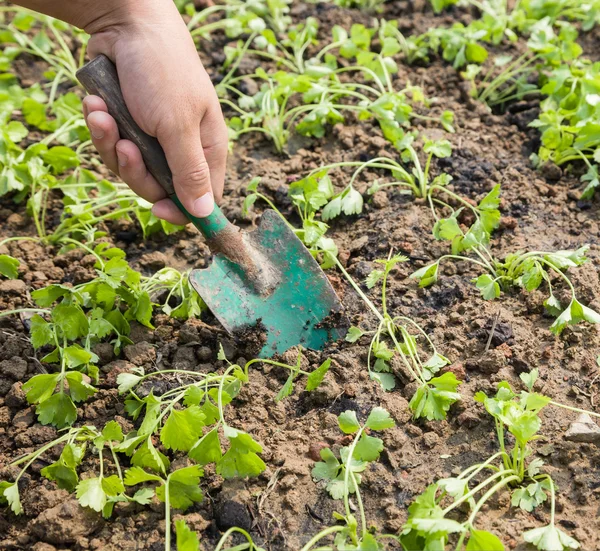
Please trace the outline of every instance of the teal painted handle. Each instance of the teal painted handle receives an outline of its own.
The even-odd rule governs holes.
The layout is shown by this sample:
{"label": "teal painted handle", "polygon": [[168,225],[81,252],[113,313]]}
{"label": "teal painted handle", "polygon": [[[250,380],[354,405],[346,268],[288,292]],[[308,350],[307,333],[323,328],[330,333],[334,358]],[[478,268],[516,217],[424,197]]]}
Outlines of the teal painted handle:
{"label": "teal painted handle", "polygon": [[170,198],[188,218],[201,232],[208,240],[213,240],[217,238],[219,234],[229,226],[231,226],[231,224],[222,212],[218,205],[215,202],[213,212],[208,216],[204,218],[199,218],[192,215],[188,212],[175,194],[171,194]]}
{"label": "teal painted handle", "polygon": [[76,75],[82,84],[89,93],[100,96],[105,102],[111,115],[115,120],[119,130],[120,136],[134,142],[141,151],[142,157],[148,170],[179,208],[212,244],[212,247],[227,254],[228,241],[224,239],[222,243],[218,243],[218,236],[233,231],[238,231],[237,227],[230,223],[216,204],[212,213],[207,218],[197,218],[188,213],[176,195],[173,184],[171,171],[163,150],[157,139],[145,133],[134,120],[127,107],[121,91],[118,75],[115,65],[105,55],[99,55],[79,70]]}

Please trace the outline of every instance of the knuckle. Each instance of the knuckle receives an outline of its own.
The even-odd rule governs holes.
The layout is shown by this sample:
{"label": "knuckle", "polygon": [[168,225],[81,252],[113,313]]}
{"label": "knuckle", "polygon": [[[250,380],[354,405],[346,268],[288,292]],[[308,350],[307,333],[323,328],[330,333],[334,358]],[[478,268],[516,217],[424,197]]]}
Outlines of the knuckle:
{"label": "knuckle", "polygon": [[185,189],[195,189],[210,186],[210,170],[208,164],[205,160],[203,160],[196,163],[194,167],[183,171],[174,178],[178,184]]}

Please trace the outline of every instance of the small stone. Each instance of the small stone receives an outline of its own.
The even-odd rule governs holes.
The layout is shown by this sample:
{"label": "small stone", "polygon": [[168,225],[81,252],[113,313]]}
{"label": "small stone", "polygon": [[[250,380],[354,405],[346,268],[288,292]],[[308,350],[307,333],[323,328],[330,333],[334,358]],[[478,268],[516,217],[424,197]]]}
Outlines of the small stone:
{"label": "small stone", "polygon": [[153,251],[155,252],[144,254],[140,259],[140,264],[144,267],[154,271],[159,270],[165,267],[167,263],[167,259],[164,253],[157,251]]}
{"label": "small stone", "polygon": [[21,382],[15,382],[12,386],[5,398],[5,405],[12,408],[19,408],[25,406],[27,402],[25,394],[22,389],[22,385]]}
{"label": "small stone", "polygon": [[374,195],[373,193],[372,202],[373,206],[378,209],[383,209],[389,205],[389,201],[388,197],[386,193],[382,191],[377,191]]}
{"label": "small stone", "polygon": [[455,363],[450,365],[443,368],[441,372],[443,373],[450,372],[454,374],[459,381],[464,381],[466,376],[466,372],[464,367],[462,363]]}
{"label": "small stone", "polygon": [[469,429],[473,428],[479,424],[480,420],[479,416],[475,413],[467,410],[463,412],[458,416],[457,421],[459,425]]}
{"label": "small stone", "polygon": [[0,293],[18,295],[26,292],[27,288],[25,282],[18,279],[8,280],[0,281]]}
{"label": "small stone", "polygon": [[19,411],[15,414],[12,420],[12,423],[15,428],[26,428],[32,426],[35,422],[35,414],[32,407],[27,409]]}
{"label": "small stone", "polygon": [[582,413],[570,426],[565,435],[565,439],[570,441],[584,443],[590,443],[600,445],[600,428],[588,413]]}
{"label": "small stone", "polygon": [[28,365],[26,361],[22,358],[16,356],[6,360],[0,362],[0,375],[8,377],[15,381],[20,381],[24,379],[27,373]]}
{"label": "small stone", "polygon": [[312,460],[316,462],[321,461],[320,453],[322,449],[329,447],[325,442],[314,442],[310,444],[307,456]]}
{"label": "small stone", "polygon": [[53,544],[63,544],[76,542],[79,537],[89,535],[99,528],[102,524],[101,515],[88,508],[81,507],[76,499],[70,499],[62,503],[42,512],[29,526],[34,535],[40,539]]}
{"label": "small stone", "polygon": [[143,341],[136,344],[127,346],[124,349],[125,358],[137,366],[140,366],[148,363],[152,363],[156,358],[156,350],[149,342]]}
{"label": "small stone", "polygon": [[114,352],[114,348],[112,344],[105,342],[96,344],[93,348],[93,352],[99,357],[99,361],[100,365],[105,365],[111,362],[115,358]]}
{"label": "small stone", "polygon": [[196,355],[199,361],[204,362],[208,362],[214,358],[213,353],[210,347],[206,346],[200,346],[196,351]]}
{"label": "small stone", "polygon": [[459,324],[462,320],[463,316],[458,312],[451,312],[449,315],[449,321],[453,324]]}
{"label": "small stone", "polygon": [[434,432],[428,432],[423,435],[423,441],[424,445],[427,449],[431,449],[433,448],[439,443],[440,439],[439,435],[438,435]]}

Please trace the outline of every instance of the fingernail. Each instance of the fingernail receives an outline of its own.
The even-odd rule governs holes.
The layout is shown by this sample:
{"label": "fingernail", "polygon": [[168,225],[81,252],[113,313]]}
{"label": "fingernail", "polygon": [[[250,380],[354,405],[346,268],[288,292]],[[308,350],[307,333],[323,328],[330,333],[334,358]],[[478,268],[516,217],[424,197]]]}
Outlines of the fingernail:
{"label": "fingernail", "polygon": [[197,217],[202,218],[209,216],[213,212],[214,208],[214,198],[212,192],[207,192],[194,202],[193,207],[193,215]]}
{"label": "fingernail", "polygon": [[127,165],[128,161],[128,156],[123,153],[117,149],[116,151],[118,160],[118,164],[123,167]]}
{"label": "fingernail", "polygon": [[99,128],[89,124],[89,128],[92,135],[95,139],[102,139],[104,136],[104,132]]}

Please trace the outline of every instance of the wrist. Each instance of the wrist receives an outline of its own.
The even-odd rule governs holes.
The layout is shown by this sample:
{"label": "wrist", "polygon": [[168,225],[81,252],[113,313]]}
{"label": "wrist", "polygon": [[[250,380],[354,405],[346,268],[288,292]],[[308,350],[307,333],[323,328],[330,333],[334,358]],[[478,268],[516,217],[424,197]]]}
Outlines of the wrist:
{"label": "wrist", "polygon": [[[104,2],[93,1],[86,3],[88,10],[81,10],[77,20],[72,23],[83,29],[90,35],[115,30],[128,30],[140,25],[151,24],[152,20],[164,21],[165,17],[170,17],[174,12],[179,15],[172,0],[112,0]],[[89,5],[93,3],[94,7]]]}

